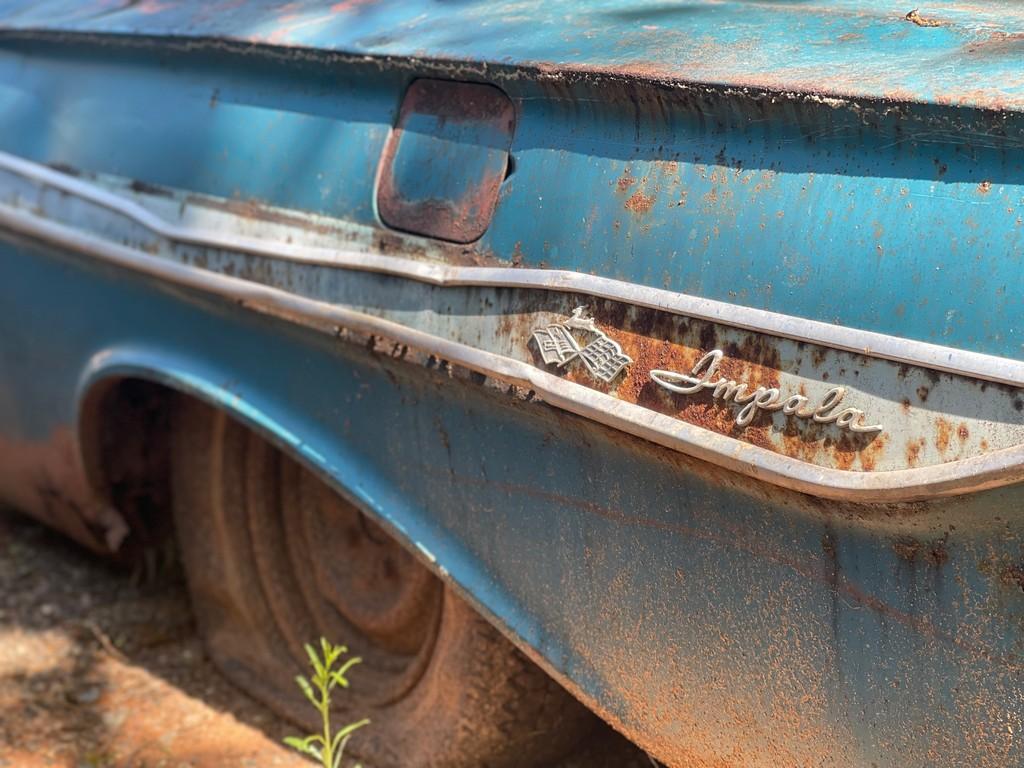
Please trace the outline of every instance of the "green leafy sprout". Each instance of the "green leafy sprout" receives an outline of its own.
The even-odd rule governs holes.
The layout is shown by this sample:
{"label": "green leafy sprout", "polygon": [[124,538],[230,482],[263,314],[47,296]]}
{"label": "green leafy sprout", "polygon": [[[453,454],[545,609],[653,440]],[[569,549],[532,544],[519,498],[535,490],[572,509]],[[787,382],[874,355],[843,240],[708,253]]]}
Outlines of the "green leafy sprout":
{"label": "green leafy sprout", "polygon": [[303,737],[292,736],[284,739],[284,743],[296,750],[319,761],[324,768],[340,768],[346,745],[355,731],[370,723],[368,718],[347,725],[332,734],[330,715],[331,693],[336,686],[348,688],[349,682],[345,675],[355,665],[361,662],[361,657],[352,657],[342,661],[336,670],[335,666],[348,652],[347,647],[334,645],[322,637],[320,643],[320,655],[311,644],[304,645],[314,673],[310,679],[300,675],[296,677],[296,683],[321,716],[323,727],[323,732]]}

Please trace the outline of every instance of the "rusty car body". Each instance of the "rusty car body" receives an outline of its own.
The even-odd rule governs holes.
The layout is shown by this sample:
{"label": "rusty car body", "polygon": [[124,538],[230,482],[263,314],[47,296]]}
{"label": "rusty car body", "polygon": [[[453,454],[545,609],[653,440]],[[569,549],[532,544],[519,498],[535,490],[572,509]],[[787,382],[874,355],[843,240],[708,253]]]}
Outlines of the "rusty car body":
{"label": "rusty car body", "polygon": [[[940,0],[914,10],[878,0],[540,3],[529,0],[274,2],[267,0],[5,0],[0,14],[0,496],[99,551],[126,557],[157,542],[182,479],[169,440],[182,398],[197,401],[266,440],[372,520],[585,705],[668,766],[1024,766],[1024,308],[1021,303],[1024,199],[1024,8]],[[223,559],[186,561],[191,574]]]}

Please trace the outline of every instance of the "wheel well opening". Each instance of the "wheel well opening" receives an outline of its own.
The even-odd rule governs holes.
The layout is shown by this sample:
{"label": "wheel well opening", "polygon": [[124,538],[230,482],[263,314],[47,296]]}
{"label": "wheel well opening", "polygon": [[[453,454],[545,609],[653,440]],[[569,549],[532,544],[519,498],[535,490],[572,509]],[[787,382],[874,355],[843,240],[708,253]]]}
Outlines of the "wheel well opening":
{"label": "wheel well opening", "polygon": [[152,572],[164,561],[175,561],[170,482],[170,426],[177,399],[185,396],[166,386],[139,378],[122,378],[101,383],[88,392],[82,403],[79,421],[79,437],[85,474],[96,493],[117,509],[129,527],[129,534],[115,554],[117,559]]}

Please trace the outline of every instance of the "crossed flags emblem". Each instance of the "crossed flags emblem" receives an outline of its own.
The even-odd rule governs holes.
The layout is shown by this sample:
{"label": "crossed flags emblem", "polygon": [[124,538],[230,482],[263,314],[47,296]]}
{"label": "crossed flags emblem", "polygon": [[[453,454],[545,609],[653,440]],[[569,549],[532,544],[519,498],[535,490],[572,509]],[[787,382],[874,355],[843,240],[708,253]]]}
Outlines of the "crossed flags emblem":
{"label": "crossed flags emblem", "polygon": [[[623,353],[621,346],[597,327],[593,319],[584,316],[585,308],[579,307],[573,311],[571,318],[561,323],[554,323],[534,330],[532,335],[546,364],[557,364],[561,369],[578,357],[592,375],[608,384],[633,360]],[[582,345],[573,334],[573,330],[584,331],[596,337]]]}

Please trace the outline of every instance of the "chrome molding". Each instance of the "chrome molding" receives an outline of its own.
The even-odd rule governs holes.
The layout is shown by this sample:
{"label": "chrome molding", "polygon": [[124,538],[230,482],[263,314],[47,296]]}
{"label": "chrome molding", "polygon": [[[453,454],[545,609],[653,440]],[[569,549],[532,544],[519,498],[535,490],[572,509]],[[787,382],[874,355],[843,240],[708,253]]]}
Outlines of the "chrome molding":
{"label": "chrome molding", "polygon": [[[188,265],[123,245],[44,217],[31,210],[0,202],[0,227],[68,251],[75,252],[170,283],[224,297],[246,307],[333,334],[339,328],[386,337],[475,371],[537,392],[546,403],[707,462],[765,482],[824,498],[868,502],[896,502],[973,492],[1024,480],[1024,444],[944,464],[878,472],[850,471],[814,465],[670,417],[561,378],[529,364],[347,308],[300,296],[274,287]],[[574,273],[504,269],[447,267],[376,255],[322,252],[315,261],[349,269],[364,269],[449,285],[488,285],[585,292],[736,326],[734,319],[681,310],[689,302],[729,307],[729,311],[778,318],[784,317]],[[195,230],[181,231],[143,208],[85,182],[7,155],[0,155],[0,168],[117,211],[166,238],[278,257],[312,259],[312,254],[282,245],[283,254],[270,244]],[[783,335],[967,375],[1019,385],[1024,381],[1024,363],[860,332],[850,332],[858,339],[868,336],[896,345],[905,344],[915,355],[885,355],[849,343],[842,345],[818,336],[783,334],[759,324],[750,329]],[[1003,365],[1000,377],[973,372],[971,365],[990,371],[995,364]],[[676,308],[649,301],[654,294],[672,297]],[[927,363],[941,353],[946,365]],[[809,323],[812,327],[844,331],[821,323]],[[785,322],[808,323],[794,317]]]}
{"label": "chrome molding", "polygon": [[522,268],[454,266],[394,256],[263,241],[258,239],[172,224],[132,201],[100,187],[39,164],[0,151],[0,168],[45,186],[65,192],[122,215],[168,240],[185,244],[236,251],[254,255],[391,275],[444,287],[473,287],[520,288],[585,294],[729,326],[940,371],[1024,388],[1024,361],[984,354],[747,307],[572,271]]}

